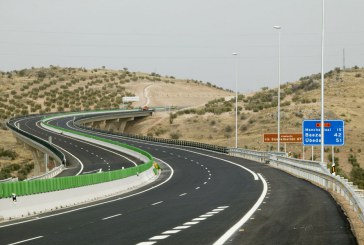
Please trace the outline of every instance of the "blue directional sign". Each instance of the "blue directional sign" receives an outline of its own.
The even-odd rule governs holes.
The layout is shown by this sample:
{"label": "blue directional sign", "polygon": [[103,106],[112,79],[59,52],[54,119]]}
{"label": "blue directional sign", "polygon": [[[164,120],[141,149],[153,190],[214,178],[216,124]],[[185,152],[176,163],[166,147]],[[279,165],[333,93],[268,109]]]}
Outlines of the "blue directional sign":
{"label": "blue directional sign", "polygon": [[[324,146],[344,146],[344,120],[324,120]],[[302,130],[302,141],[303,145],[308,146],[317,146],[321,145],[321,120],[304,120]]]}

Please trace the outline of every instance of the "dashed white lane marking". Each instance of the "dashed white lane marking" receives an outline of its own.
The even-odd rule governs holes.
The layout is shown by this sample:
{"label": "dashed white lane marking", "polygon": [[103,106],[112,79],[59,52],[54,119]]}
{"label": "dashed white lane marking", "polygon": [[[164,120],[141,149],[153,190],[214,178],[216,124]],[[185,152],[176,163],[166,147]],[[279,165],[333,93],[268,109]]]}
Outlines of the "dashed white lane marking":
{"label": "dashed white lane marking", "polygon": [[191,220],[193,221],[201,221],[206,220],[206,217],[198,217],[200,218],[195,218]]}
{"label": "dashed white lane marking", "polygon": [[169,230],[162,233],[163,234],[175,234],[181,231],[182,230]]}
{"label": "dashed white lane marking", "polygon": [[192,222],[187,222],[183,224],[185,225],[194,225],[200,223],[197,221],[190,221]]}
{"label": "dashed white lane marking", "polygon": [[152,241],[150,242],[143,242],[136,244],[139,245],[151,245],[156,243],[156,241]]}
{"label": "dashed white lane marking", "polygon": [[34,240],[39,239],[44,237],[42,236],[38,236],[36,237],[35,237],[24,240],[9,244],[7,245],[13,245],[23,243]]}
{"label": "dashed white lane marking", "polygon": [[199,187],[194,188],[197,190],[201,188]]}
{"label": "dashed white lane marking", "polygon": [[227,231],[215,242],[214,241],[214,245],[221,245],[225,243],[242,225],[244,225],[255,212],[263,202],[265,196],[267,192],[267,184],[265,179],[258,173],[257,175],[261,180],[263,183],[263,191],[259,198],[252,208],[233,226]]}
{"label": "dashed white lane marking", "polygon": [[192,226],[178,226],[174,228],[172,228],[177,230],[182,229],[186,229]]}
{"label": "dashed white lane marking", "polygon": [[162,240],[170,236],[171,235],[157,235],[159,236],[155,236],[149,239],[150,240]]}
{"label": "dashed white lane marking", "polygon": [[178,196],[183,196],[187,195],[187,193],[183,193]]}
{"label": "dashed white lane marking", "polygon": [[214,211],[212,212],[217,211],[221,211],[225,209],[222,209],[218,208],[211,211]]}
{"label": "dashed white lane marking", "polygon": [[206,182],[203,183],[204,185],[208,183]]}
{"label": "dashed white lane marking", "polygon": [[213,216],[213,214],[206,214],[198,216],[204,218]]}
{"label": "dashed white lane marking", "polygon": [[108,217],[103,218],[102,220],[105,220],[117,217],[123,215],[121,214],[115,214],[117,215],[113,215]]}
{"label": "dashed white lane marking", "polygon": [[[165,239],[170,236],[177,233],[189,228],[194,225],[195,225],[218,213],[224,210],[230,206],[221,206],[219,207],[214,209],[214,210],[218,210],[220,211],[215,211],[209,212],[206,214],[201,215],[197,218],[190,220],[192,221],[187,222],[180,226],[175,227],[172,229],[161,233],[161,235],[156,236],[149,238],[149,241],[145,242],[138,243],[137,245],[147,245],[156,243],[156,241]],[[211,213],[213,214],[208,214]],[[149,243],[152,242],[154,243]]]}
{"label": "dashed white lane marking", "polygon": [[151,204],[152,206],[157,205],[163,203],[163,201],[161,201]]}

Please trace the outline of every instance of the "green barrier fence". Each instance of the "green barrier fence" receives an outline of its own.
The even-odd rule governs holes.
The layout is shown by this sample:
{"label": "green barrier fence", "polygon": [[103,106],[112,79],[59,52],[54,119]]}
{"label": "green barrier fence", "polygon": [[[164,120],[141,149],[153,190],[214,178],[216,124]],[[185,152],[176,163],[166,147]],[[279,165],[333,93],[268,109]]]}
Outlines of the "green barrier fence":
{"label": "green barrier fence", "polygon": [[49,179],[28,181],[12,182],[0,183],[0,197],[3,198],[10,197],[12,193],[16,193],[19,196],[35,194],[55,191],[79,187],[107,182],[124,178],[132,176],[145,171],[152,167],[153,161],[146,162],[148,163],[125,169],[107,172],[90,174],[85,175],[55,178]]}
{"label": "green barrier fence", "polygon": [[133,167],[120,170],[76,176],[64,177],[48,179],[27,181],[0,183],[0,198],[5,198],[10,197],[12,193],[15,193],[19,196],[29,195],[62,190],[79,187],[96,184],[112,181],[136,175],[145,171],[153,167],[154,160],[150,154],[140,149],[118,142],[95,136],[89,135],[71,130],[66,129],[51,125],[47,125],[49,126],[63,131],[109,143],[135,151],[147,157],[149,161],[143,164]]}

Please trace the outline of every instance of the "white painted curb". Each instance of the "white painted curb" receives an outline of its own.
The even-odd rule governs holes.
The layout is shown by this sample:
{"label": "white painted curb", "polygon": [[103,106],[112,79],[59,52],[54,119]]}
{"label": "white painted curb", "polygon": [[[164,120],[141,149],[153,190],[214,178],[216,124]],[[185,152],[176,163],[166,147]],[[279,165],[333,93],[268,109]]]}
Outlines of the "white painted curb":
{"label": "white painted curb", "polygon": [[137,176],[133,176],[126,178],[109,182],[64,190],[26,196],[21,196],[17,198],[17,203],[13,203],[11,198],[0,199],[0,220],[7,220],[25,217],[42,213],[86,203],[91,201],[95,201],[104,198],[128,192],[143,186],[153,181],[159,177],[153,172],[153,167],[146,171],[145,171]]}

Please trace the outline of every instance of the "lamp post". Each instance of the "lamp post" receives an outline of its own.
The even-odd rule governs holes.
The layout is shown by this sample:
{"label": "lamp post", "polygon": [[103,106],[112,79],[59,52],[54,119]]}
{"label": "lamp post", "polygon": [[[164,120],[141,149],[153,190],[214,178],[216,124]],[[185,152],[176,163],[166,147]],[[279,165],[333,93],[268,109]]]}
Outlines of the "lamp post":
{"label": "lamp post", "polygon": [[280,48],[281,50],[281,39],[280,34],[281,26],[274,26],[273,28],[277,30],[278,30],[278,110],[277,108],[278,112],[277,118],[278,117],[277,136],[277,144],[278,152],[280,152],[280,93],[281,75],[281,56],[280,52],[281,54]]}
{"label": "lamp post", "polygon": [[324,10],[325,2],[326,1],[322,0],[322,30],[321,49],[322,53],[321,54],[321,163],[324,163],[324,29],[325,19]]}
{"label": "lamp post", "polygon": [[237,106],[238,100],[238,65],[237,53],[232,53],[232,55],[236,57],[235,60],[235,95],[235,148],[238,148],[238,125],[237,121],[238,113],[238,104]]}

